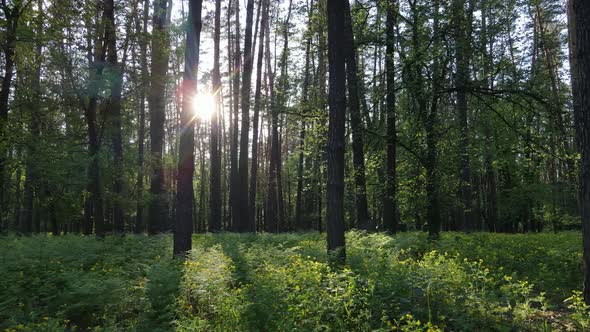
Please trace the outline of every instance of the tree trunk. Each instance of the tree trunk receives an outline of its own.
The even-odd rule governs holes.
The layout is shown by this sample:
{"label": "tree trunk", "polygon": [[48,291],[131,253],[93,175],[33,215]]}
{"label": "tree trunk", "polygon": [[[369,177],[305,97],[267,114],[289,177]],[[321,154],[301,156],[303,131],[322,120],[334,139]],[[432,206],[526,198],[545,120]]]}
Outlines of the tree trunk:
{"label": "tree trunk", "polygon": [[124,213],[122,204],[123,194],[123,152],[121,122],[121,110],[122,74],[122,69],[117,60],[116,27],[114,8],[114,0],[107,0],[105,4],[104,14],[105,18],[105,34],[107,39],[106,43],[108,56],[107,59],[109,75],[108,76],[111,80],[111,94],[107,106],[107,112],[110,118],[111,133],[111,137],[114,155],[113,174],[114,212],[113,218],[114,230],[117,233],[124,233]]}
{"label": "tree trunk", "polygon": [[[16,36],[19,19],[23,10],[18,4],[10,8],[6,4],[2,4],[2,9],[4,13],[6,25],[5,39],[3,43],[4,61],[4,76],[1,81],[0,100],[0,141],[3,142],[7,140],[6,131],[8,119],[8,105],[15,63],[15,58]],[[6,194],[7,188],[5,187],[7,177],[6,170],[6,156],[7,152],[4,146],[0,144],[0,206],[6,206]],[[0,228],[4,223],[4,211],[0,211]]]}
{"label": "tree trunk", "polygon": [[219,125],[220,127],[221,92],[220,60],[219,62],[220,52],[220,31],[221,9],[221,0],[215,0],[215,7],[214,30],[214,64],[212,78],[213,91],[215,99],[215,109],[211,121],[210,156],[211,169],[210,182],[210,209],[209,232],[217,232],[221,230],[221,212],[222,207],[221,192],[221,169],[220,134]]}
{"label": "tree trunk", "polygon": [[163,164],[164,136],[165,114],[166,86],[169,55],[169,45],[167,29],[167,6],[168,0],[154,0],[154,9],[152,39],[152,50],[151,77],[149,98],[150,118],[150,157],[152,165],[151,170],[150,190],[151,198],[149,205],[149,215],[148,234],[156,234],[168,230],[168,207]]}
{"label": "tree trunk", "polygon": [[269,5],[268,0],[262,0],[261,6],[262,8],[262,16],[260,26],[259,47],[257,57],[255,96],[254,105],[253,126],[252,157],[249,200],[249,219],[252,226],[251,231],[256,231],[256,207],[258,163],[258,147],[259,115],[261,104],[261,100],[262,70],[264,58],[264,46],[266,26],[268,19]]}
{"label": "tree trunk", "polygon": [[571,70],[573,99],[574,116],[576,128],[576,141],[581,154],[580,167],[580,192],[583,241],[584,285],[584,302],[590,306],[590,56],[590,2],[582,0],[569,0],[569,17],[570,47]]}
{"label": "tree trunk", "polygon": [[140,109],[138,135],[138,164],[137,187],[137,204],[136,221],[134,231],[137,234],[141,233],[145,229],[143,216],[144,208],[143,196],[144,186],[144,154],[145,132],[145,126],[146,94],[148,92],[149,78],[147,56],[147,51],[148,41],[146,37],[148,31],[147,31],[149,12],[149,4],[150,0],[144,0],[143,16],[142,21],[142,26],[141,30],[138,28],[143,34],[140,41],[140,53],[141,79],[144,85],[141,89],[140,96]]}
{"label": "tree trunk", "polygon": [[189,15],[187,29],[184,72],[182,87],[182,112],[180,118],[180,137],[177,184],[177,197],[176,216],[174,231],[174,246],[173,250],[174,256],[185,256],[192,246],[193,220],[193,182],[195,157],[194,152],[195,148],[194,135],[195,137],[193,104],[192,102],[197,90],[197,75],[199,60],[199,50],[201,27],[202,0],[189,1]]}
{"label": "tree trunk", "polygon": [[328,22],[328,48],[329,70],[329,121],[327,154],[328,158],[327,215],[327,231],[328,253],[335,261],[344,263],[346,257],[345,250],[344,227],[344,177],[345,119],[346,108],[345,71],[345,56],[342,50],[346,45],[345,14],[347,0],[328,0],[327,4]]}
{"label": "tree trunk", "polygon": [[397,2],[386,2],[387,9],[386,38],[386,54],[385,67],[387,78],[386,113],[386,140],[387,144],[386,173],[386,177],[384,201],[384,229],[389,232],[394,233],[398,231],[398,225],[396,213],[397,208],[396,197],[396,143],[397,139],[396,135],[395,84],[395,70],[394,55],[395,41],[394,28],[396,24],[397,8]]}
{"label": "tree trunk", "polygon": [[471,31],[471,22],[465,17],[470,15],[465,13],[465,0],[453,0],[453,11],[456,40],[455,45],[456,67],[457,67],[455,84],[456,86],[456,109],[458,117],[460,130],[460,163],[461,167],[460,176],[460,183],[462,198],[462,206],[460,210],[460,227],[466,231],[472,231],[474,227],[472,205],[472,194],[469,139],[467,93],[469,82],[469,35]]}
{"label": "tree trunk", "polygon": [[269,112],[270,110],[269,135],[269,162],[268,171],[269,175],[268,182],[266,210],[265,221],[265,231],[274,233],[278,232],[278,206],[277,171],[275,156],[279,154],[278,149],[279,144],[278,139],[278,118],[277,105],[274,86],[274,75],[271,64],[270,41],[270,23],[267,28],[266,45],[266,70],[269,82],[268,81],[270,103]]}
{"label": "tree trunk", "polygon": [[[495,170],[493,164],[494,150],[494,138],[492,134],[492,127],[491,118],[488,114],[485,119],[484,128],[485,149],[484,153],[486,198],[485,213],[488,231],[495,232],[497,223],[497,188]],[[493,90],[493,77],[490,77],[493,58],[492,54],[493,44],[490,44],[490,52],[488,52],[488,36],[487,17],[491,14],[486,0],[482,1],[482,33],[483,45],[482,45],[484,61],[484,77],[486,84],[486,88]]]}
{"label": "tree trunk", "polygon": [[[304,216],[303,206],[304,164],[306,125],[306,116],[308,115],[309,107],[309,99],[308,97],[310,81],[310,63],[311,41],[311,33],[306,41],[304,76],[302,91],[302,103],[301,112],[302,112],[300,133],[299,136],[299,150],[297,176],[296,202],[295,213],[295,230],[306,230],[310,229],[307,216]],[[310,4],[308,24],[311,27],[313,15],[313,8],[314,4],[312,0]],[[311,211],[305,211],[305,214],[309,213]],[[304,223],[304,218],[306,219]]]}
{"label": "tree trunk", "polygon": [[241,101],[241,122],[240,143],[238,173],[239,171],[239,194],[238,198],[239,214],[239,221],[236,230],[240,232],[253,232],[253,224],[249,222],[248,193],[248,157],[249,135],[249,120],[250,98],[251,86],[252,62],[252,32],[254,4],[254,0],[248,0],[246,10],[246,23],[244,47],[243,72],[242,80]]}
{"label": "tree trunk", "polygon": [[239,0],[235,0],[235,46],[233,56],[234,65],[232,73],[233,79],[233,108],[232,135],[230,158],[231,173],[230,178],[230,204],[232,220],[231,221],[231,227],[233,231],[237,231],[240,224],[240,211],[239,206],[240,184],[238,158],[239,128],[239,114],[240,80],[241,62],[239,16]]}
{"label": "tree trunk", "polygon": [[222,226],[222,207],[221,184],[221,132],[220,128],[221,108],[221,82],[219,58],[220,54],[220,33],[221,5],[220,1],[216,0],[215,4],[214,51],[214,66],[212,76],[213,91],[215,99],[215,109],[211,121],[210,162],[211,160],[210,189],[210,211],[208,229],[212,232],[217,232],[221,230]]}
{"label": "tree trunk", "polygon": [[367,230],[373,230],[376,228],[371,225],[371,221],[369,216],[366,189],[366,183],[364,147],[363,134],[364,126],[361,114],[359,97],[360,93],[360,88],[358,76],[356,53],[349,2],[345,0],[345,29],[344,33],[345,39],[346,72],[347,76],[348,92],[349,99],[348,104],[350,115],[350,123],[352,131],[353,170],[355,185],[355,194],[357,219],[356,228]]}

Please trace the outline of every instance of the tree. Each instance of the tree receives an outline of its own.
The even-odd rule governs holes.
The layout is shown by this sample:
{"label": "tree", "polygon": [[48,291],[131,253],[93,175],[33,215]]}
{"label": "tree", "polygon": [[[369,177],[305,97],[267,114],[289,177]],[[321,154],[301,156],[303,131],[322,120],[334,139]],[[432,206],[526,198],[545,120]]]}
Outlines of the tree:
{"label": "tree", "polygon": [[222,205],[221,192],[221,169],[220,132],[220,118],[221,88],[220,61],[219,62],[220,53],[220,31],[221,9],[221,0],[215,0],[214,37],[214,64],[212,78],[212,86],[215,99],[215,109],[212,115],[211,122],[211,131],[210,154],[211,167],[210,186],[210,209],[209,232],[217,232],[221,230],[222,223],[221,222]]}
{"label": "tree", "polygon": [[251,80],[253,56],[252,55],[252,36],[253,14],[254,0],[248,0],[246,10],[246,21],[244,47],[244,53],[242,77],[241,104],[241,121],[240,144],[239,163],[238,167],[239,171],[239,193],[238,197],[239,215],[239,221],[236,228],[238,232],[254,231],[253,224],[249,222],[248,177],[249,115],[250,107]]}
{"label": "tree", "polygon": [[115,9],[114,0],[106,0],[104,12],[106,44],[107,50],[108,75],[111,79],[111,94],[107,105],[110,122],[111,136],[114,155],[114,173],[113,190],[115,194],[113,220],[115,232],[120,233],[124,232],[124,213],[122,204],[123,182],[123,150],[122,139],[121,116],[121,102],[122,84],[123,80],[122,75],[122,68],[117,60],[117,48],[116,41],[117,37],[116,32],[117,28],[115,20]]}
{"label": "tree", "polygon": [[328,253],[337,261],[342,262],[346,259],[344,233],[344,165],[346,97],[345,82],[345,54],[341,51],[346,45],[346,38],[345,21],[345,12],[348,0],[328,0],[327,4],[328,34],[329,91],[329,121],[327,154],[328,164],[327,201],[327,231]]}
{"label": "tree", "polygon": [[[38,145],[40,141],[40,120],[41,94],[42,94],[40,82],[41,78],[41,62],[39,61],[36,66],[31,78],[31,87],[33,90],[33,97],[29,106],[31,111],[29,129],[31,136],[31,141],[28,145],[28,154],[26,166],[26,178],[24,184],[24,208],[21,229],[22,234],[30,234],[33,230],[34,204],[35,194],[39,194],[39,188],[38,184],[39,178],[39,172],[37,164],[34,159],[38,151]],[[39,60],[42,52],[42,46],[40,38],[43,32],[43,6],[40,0],[38,6],[36,34],[39,36],[36,42],[36,55]],[[37,227],[34,232],[41,232]]]}
{"label": "tree", "polygon": [[[1,2],[1,8],[4,13],[7,28],[5,34],[5,39],[3,43],[4,62],[4,75],[1,81],[0,100],[0,205],[5,206],[5,194],[7,149],[4,145],[7,140],[7,130],[9,103],[10,90],[12,86],[12,79],[14,74],[15,58],[15,51],[17,39],[17,30],[19,25],[19,21],[24,12],[31,1],[23,2],[22,0],[18,0],[13,2],[12,6],[7,5],[5,0]],[[4,226],[4,209],[0,214],[0,229]]]}
{"label": "tree", "polygon": [[569,0],[569,37],[570,49],[573,104],[576,129],[576,141],[581,154],[580,167],[580,187],[579,192],[581,203],[583,246],[584,280],[584,300],[586,304],[590,304],[590,56],[590,3],[582,0]]}
{"label": "tree", "polygon": [[152,39],[152,55],[150,89],[149,97],[150,119],[150,137],[151,141],[150,150],[151,175],[150,186],[149,218],[148,231],[149,234],[154,234],[166,231],[168,228],[168,212],[165,185],[163,160],[164,138],[164,125],[166,116],[165,112],[166,82],[166,76],[168,68],[169,54],[169,46],[167,28],[167,10],[168,0],[154,0],[154,9]]}
{"label": "tree", "polygon": [[[230,163],[230,197],[231,223],[231,229],[235,231],[240,227],[240,208],[239,201],[240,187],[238,150],[239,148],[239,115],[240,93],[240,78],[241,66],[240,35],[239,0],[235,0],[235,32],[234,36],[235,42],[235,46],[233,54],[233,60],[234,64],[231,72],[232,76],[233,100],[233,118],[231,122],[231,140]],[[230,56],[230,61],[232,61]]]}
{"label": "tree", "polygon": [[193,219],[193,182],[195,157],[194,152],[194,122],[193,99],[196,93],[199,58],[199,51],[201,27],[202,0],[190,0],[189,5],[189,10],[185,54],[185,61],[182,88],[182,111],[180,119],[181,132],[180,137],[177,185],[177,217],[174,230],[174,256],[184,256],[192,247]]}
{"label": "tree", "polygon": [[[304,216],[303,205],[304,167],[304,163],[306,127],[306,118],[309,113],[309,98],[308,96],[311,82],[310,63],[312,35],[311,30],[314,4],[312,0],[309,6],[309,17],[308,21],[309,29],[305,47],[305,57],[304,76],[302,90],[302,117],[299,138],[299,156],[297,172],[297,182],[295,224],[295,229],[300,230],[310,229],[310,225],[307,221],[303,222]],[[311,211],[305,211],[305,213],[309,213]]]}
{"label": "tree", "polygon": [[259,34],[259,45],[257,57],[255,92],[254,105],[253,126],[252,157],[250,181],[249,204],[249,219],[252,226],[251,230],[256,231],[256,200],[257,192],[258,170],[258,156],[259,116],[261,105],[261,100],[262,70],[264,59],[264,52],[265,32],[267,28],[269,12],[269,5],[268,0],[262,0],[261,7],[262,15]]}
{"label": "tree", "polygon": [[468,114],[467,95],[469,84],[470,42],[469,38],[471,30],[472,0],[469,0],[468,10],[465,9],[465,0],[453,0],[453,12],[455,31],[455,56],[457,69],[455,82],[456,88],[456,109],[461,133],[460,138],[460,154],[461,174],[460,179],[462,198],[462,206],[460,209],[460,225],[464,230],[471,231],[474,229],[471,174],[469,145],[470,147],[469,135]]}
{"label": "tree", "polygon": [[395,41],[394,28],[396,24],[397,6],[397,2],[386,2],[387,19],[386,28],[386,56],[385,63],[387,79],[386,113],[386,145],[386,171],[384,203],[384,229],[394,234],[398,229],[396,211],[396,199],[395,195],[396,187],[396,116],[395,104],[396,102],[395,91],[395,64],[394,57]]}
{"label": "tree", "polygon": [[358,77],[357,58],[352,26],[352,22],[349,3],[345,0],[345,30],[344,34],[346,43],[344,51],[346,55],[346,64],[348,95],[348,105],[350,113],[350,121],[352,133],[353,166],[355,186],[357,223],[356,226],[360,229],[370,230],[375,228],[370,223],[370,218],[368,208],[366,188],[365,160],[363,134],[364,126],[361,114],[359,97],[360,93],[360,86]]}
{"label": "tree", "polygon": [[148,87],[149,79],[147,55],[148,41],[147,34],[148,34],[149,0],[144,0],[143,14],[140,29],[139,24],[139,18],[137,21],[137,30],[141,32],[141,36],[139,41],[140,53],[141,80],[142,84],[140,92],[140,106],[139,115],[138,138],[138,162],[137,185],[137,203],[136,220],[134,230],[135,233],[141,233],[144,228],[144,220],[143,216],[144,208],[144,192],[144,160],[145,124],[146,95],[149,91]]}

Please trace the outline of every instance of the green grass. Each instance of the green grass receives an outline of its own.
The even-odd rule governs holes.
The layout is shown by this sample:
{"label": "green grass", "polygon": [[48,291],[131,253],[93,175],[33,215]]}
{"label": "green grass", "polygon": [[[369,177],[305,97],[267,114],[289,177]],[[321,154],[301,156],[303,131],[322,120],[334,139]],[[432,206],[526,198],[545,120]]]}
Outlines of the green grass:
{"label": "green grass", "polygon": [[444,233],[438,243],[429,243],[423,233],[406,233],[392,237],[381,234],[350,232],[347,236],[347,266],[341,267],[329,266],[325,250],[325,238],[319,234],[243,235],[233,234],[195,235],[193,252],[185,262],[171,260],[171,235],[111,237],[99,241],[94,238],[68,235],[63,237],[37,236],[29,238],[0,237],[0,331],[328,331],[571,331],[589,329],[590,318],[576,290],[582,289],[581,234],[573,233],[517,235]]}

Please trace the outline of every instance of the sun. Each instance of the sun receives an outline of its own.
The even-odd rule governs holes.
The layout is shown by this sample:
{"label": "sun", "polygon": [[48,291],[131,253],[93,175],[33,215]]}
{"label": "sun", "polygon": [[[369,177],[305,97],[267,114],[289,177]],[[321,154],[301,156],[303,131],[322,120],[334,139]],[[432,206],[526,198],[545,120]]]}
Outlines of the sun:
{"label": "sun", "polygon": [[192,102],[192,109],[195,116],[203,120],[210,119],[213,114],[215,110],[215,100],[214,96],[209,93],[199,93],[193,97]]}

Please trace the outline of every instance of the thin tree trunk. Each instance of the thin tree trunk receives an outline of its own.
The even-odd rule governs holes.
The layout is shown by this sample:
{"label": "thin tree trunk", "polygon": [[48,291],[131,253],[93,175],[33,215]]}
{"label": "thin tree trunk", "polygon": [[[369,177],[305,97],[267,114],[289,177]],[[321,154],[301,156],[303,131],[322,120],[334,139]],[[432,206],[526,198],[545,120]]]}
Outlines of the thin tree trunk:
{"label": "thin tree trunk", "polygon": [[[4,3],[1,8],[4,13],[6,28],[3,44],[4,60],[4,76],[1,81],[0,100],[0,141],[4,142],[7,138],[6,131],[8,120],[8,111],[10,91],[12,84],[12,80],[14,73],[15,59],[16,37],[20,17],[24,9],[17,5],[15,5],[11,8]],[[0,206],[6,206],[6,193],[7,189],[5,186],[7,182],[6,165],[6,156],[7,152],[4,146],[0,145]],[[0,229],[4,224],[4,211],[0,211]]]}
{"label": "thin tree trunk", "polygon": [[154,7],[152,42],[151,80],[149,97],[150,119],[150,160],[152,164],[152,170],[150,184],[150,189],[151,199],[149,205],[149,215],[148,234],[154,234],[166,231],[168,228],[168,206],[163,163],[164,137],[165,131],[164,129],[166,114],[165,115],[166,76],[168,68],[169,52],[169,40],[167,30],[167,8],[168,0],[154,0]]}
{"label": "thin tree trunk", "polygon": [[[299,151],[297,177],[296,201],[295,214],[295,230],[306,230],[310,228],[307,221],[307,217],[305,216],[306,221],[304,223],[303,198],[303,194],[304,176],[303,172],[304,168],[304,164],[306,125],[306,118],[309,107],[309,99],[308,97],[310,81],[310,63],[311,41],[311,33],[306,42],[305,61],[304,78],[302,90],[302,112],[301,125],[299,137]],[[312,0],[310,4],[308,24],[311,27],[313,14],[313,0]],[[310,211],[304,211],[308,213]]]}
{"label": "thin tree trunk", "polygon": [[221,9],[221,0],[215,0],[215,7],[214,30],[214,64],[212,78],[213,91],[215,98],[215,110],[212,116],[211,123],[210,154],[211,169],[210,184],[210,209],[209,232],[217,232],[221,230],[221,162],[220,143],[219,136],[220,132],[219,127],[221,96],[220,55],[220,31]]}
{"label": "thin tree trunk", "polygon": [[[487,115],[485,120],[484,127],[485,150],[484,155],[485,173],[486,201],[485,212],[487,227],[489,231],[495,231],[497,223],[497,190],[496,177],[493,162],[493,158],[494,138],[492,134],[491,116]],[[491,90],[493,89],[493,77],[490,77],[493,58],[491,54],[493,44],[490,45],[490,51],[488,54],[488,34],[487,19],[490,14],[488,7],[487,0],[482,0],[482,34],[483,44],[484,78],[486,83],[486,87]]]}
{"label": "thin tree trunk", "polygon": [[148,32],[147,30],[149,11],[149,4],[150,0],[144,0],[143,14],[141,31],[143,34],[140,41],[140,55],[141,77],[142,85],[140,93],[140,109],[138,135],[138,164],[137,187],[138,196],[137,199],[137,204],[136,221],[134,231],[137,234],[141,233],[145,228],[143,215],[144,209],[143,195],[144,187],[144,155],[145,133],[146,94],[149,90],[149,78],[147,56],[148,41],[146,36]]}
{"label": "thin tree trunk", "polygon": [[248,0],[246,10],[246,24],[244,46],[243,73],[242,79],[241,102],[241,120],[240,143],[238,173],[239,171],[239,192],[238,203],[240,216],[238,226],[236,230],[243,232],[253,231],[253,225],[249,222],[248,195],[248,164],[249,130],[249,118],[252,68],[252,32],[254,4],[254,0]]}
{"label": "thin tree trunk", "polygon": [[261,104],[261,90],[262,70],[264,59],[264,46],[266,26],[267,25],[269,8],[268,0],[261,0],[262,16],[260,26],[260,34],[259,38],[260,44],[258,49],[256,73],[255,96],[254,104],[253,127],[252,156],[249,201],[249,219],[252,226],[251,231],[256,231],[256,204],[258,173],[258,157],[259,115]]}
{"label": "thin tree trunk", "polygon": [[357,221],[356,225],[359,229],[370,230],[374,230],[369,216],[366,189],[366,182],[363,135],[364,127],[361,114],[359,97],[360,93],[360,84],[359,86],[356,52],[352,27],[352,21],[349,2],[345,0],[345,29],[344,33],[346,45],[344,50],[346,57],[346,69],[348,89],[348,105],[350,113],[350,121],[352,132],[353,172],[355,184],[355,194]]}
{"label": "thin tree trunk", "polygon": [[117,233],[123,233],[124,229],[124,213],[122,204],[123,178],[122,164],[123,158],[122,136],[121,125],[121,109],[122,69],[117,60],[116,29],[114,6],[114,0],[106,0],[104,12],[105,20],[105,29],[107,53],[107,59],[109,75],[108,76],[111,80],[111,95],[107,105],[107,112],[110,118],[111,136],[114,155],[113,171],[114,175],[113,184],[114,202],[113,217],[114,231]]}
{"label": "thin tree trunk", "polygon": [[342,51],[346,44],[345,29],[345,13],[347,0],[327,0],[329,77],[329,121],[327,154],[328,158],[327,223],[327,234],[328,252],[336,262],[344,262],[346,257],[344,234],[344,177],[345,119],[346,108],[345,71],[345,56]]}
{"label": "thin tree trunk", "polygon": [[462,206],[460,210],[460,227],[466,231],[472,231],[474,227],[473,216],[473,211],[470,158],[468,114],[467,95],[467,90],[469,83],[469,36],[471,23],[467,17],[470,13],[465,13],[465,0],[453,0],[453,11],[456,40],[455,47],[456,65],[457,69],[455,82],[456,88],[456,108],[460,130],[460,177],[462,200]]}
{"label": "thin tree trunk", "polygon": [[580,197],[582,209],[581,213],[582,221],[583,247],[584,279],[584,302],[590,305],[590,58],[587,54],[590,54],[590,2],[582,0],[569,0],[569,12],[570,52],[572,85],[574,116],[576,127],[576,141],[581,154],[580,167]]}
{"label": "thin tree trunk", "polygon": [[[274,233],[278,232],[278,221],[277,223],[278,207],[277,176],[276,162],[274,156],[278,154],[278,122],[277,105],[274,86],[274,75],[271,64],[270,47],[270,24],[267,28],[266,45],[266,65],[267,69],[270,104],[268,108],[270,112],[269,131],[269,138],[268,142],[269,148],[268,158],[269,162],[268,171],[269,175],[268,182],[267,199],[265,221],[265,231]],[[277,151],[275,152],[275,147]]]}
{"label": "thin tree trunk", "polygon": [[[177,207],[174,234],[174,247],[173,252],[175,256],[184,256],[192,247],[193,219],[193,204],[194,200],[193,183],[195,156],[195,145],[194,138],[195,134],[193,110],[193,99],[196,93],[201,25],[202,0],[189,1],[189,17],[186,41],[184,71],[182,87],[182,112],[180,118],[180,137],[177,184]],[[205,186],[202,181],[201,187]]]}
{"label": "thin tree trunk", "polygon": [[233,81],[233,110],[231,156],[230,155],[231,171],[230,200],[232,220],[232,230],[235,231],[239,230],[240,220],[240,213],[241,213],[239,204],[240,186],[238,156],[239,132],[239,118],[240,84],[241,59],[240,42],[239,0],[236,0],[235,5],[235,46],[233,54],[234,66],[232,71]]}
{"label": "thin tree trunk", "polygon": [[396,213],[397,208],[396,195],[396,150],[397,136],[396,132],[395,87],[395,70],[394,55],[395,41],[394,28],[396,24],[397,10],[397,2],[386,3],[387,8],[386,39],[386,54],[385,67],[387,78],[386,113],[386,139],[387,143],[386,180],[386,186],[384,198],[384,230],[394,233],[398,231],[398,223]]}

